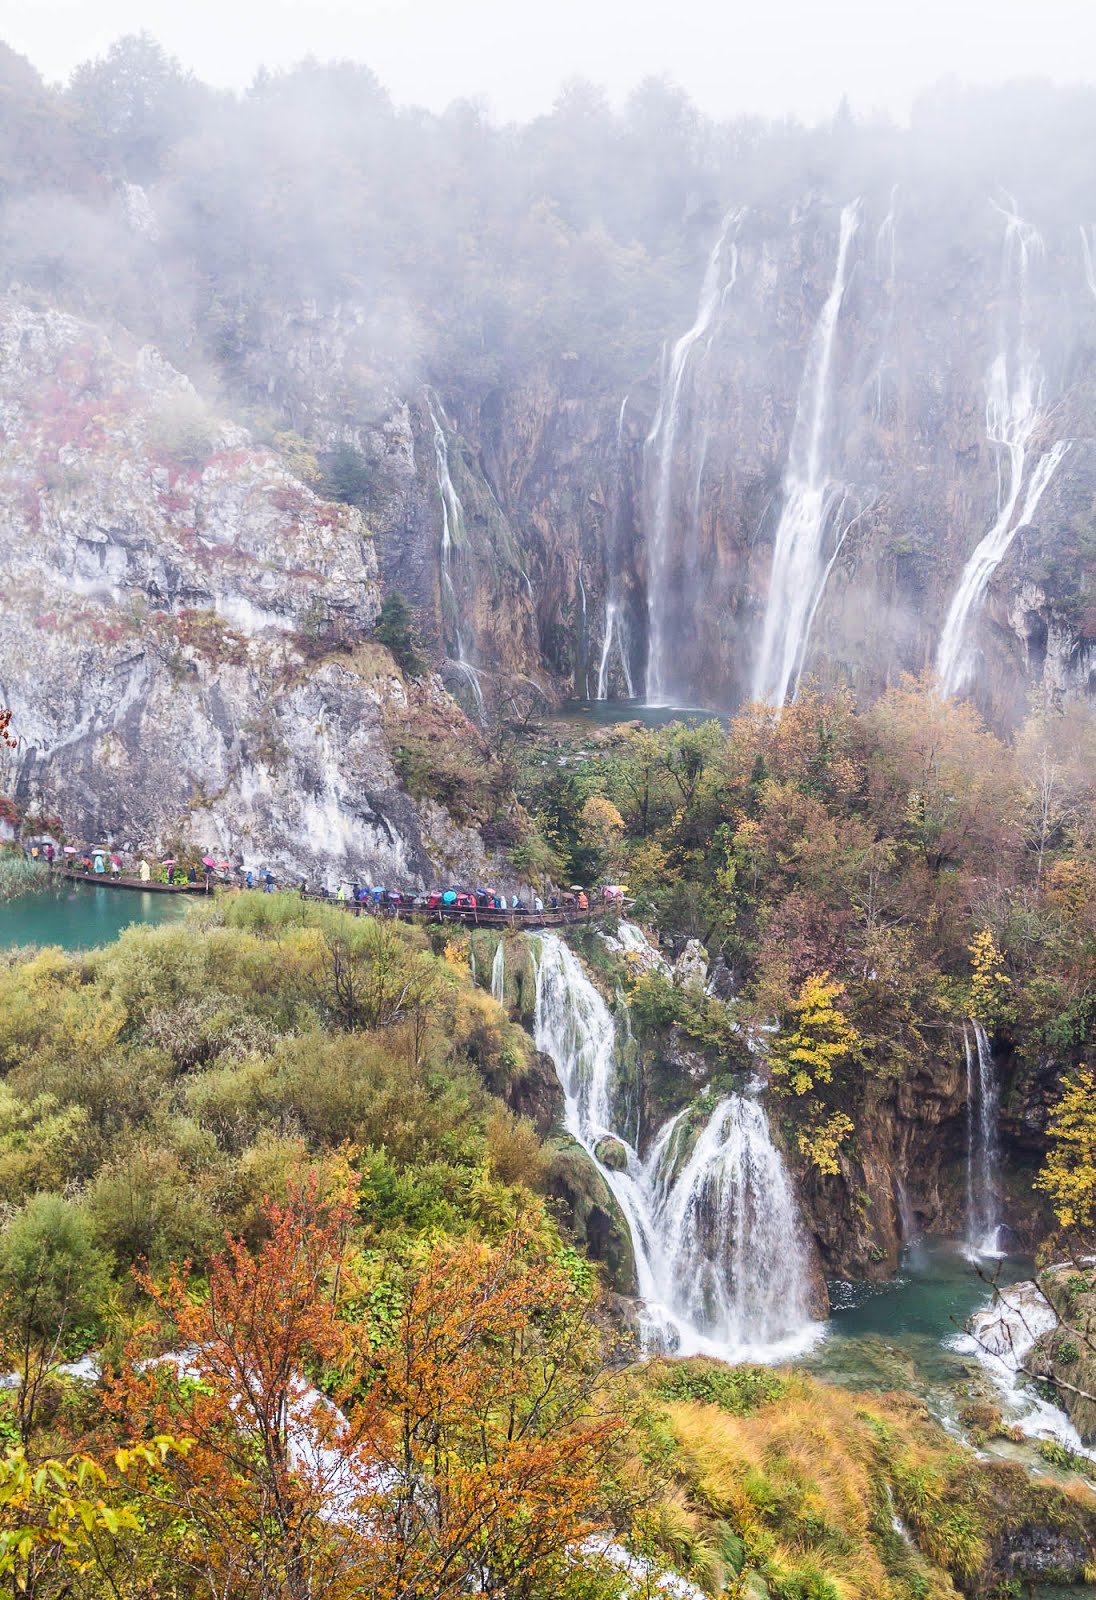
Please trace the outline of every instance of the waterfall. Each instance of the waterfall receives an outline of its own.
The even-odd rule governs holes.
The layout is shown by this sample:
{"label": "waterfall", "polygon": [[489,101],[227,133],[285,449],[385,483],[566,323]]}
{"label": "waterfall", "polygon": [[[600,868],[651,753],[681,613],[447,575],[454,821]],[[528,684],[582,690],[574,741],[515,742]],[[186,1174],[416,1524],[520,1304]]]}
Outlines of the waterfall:
{"label": "waterfall", "polygon": [[612,522],[612,544],[607,552],[610,567],[606,582],[606,606],[602,646],[598,669],[596,699],[603,700],[609,699],[609,679],[615,650],[627,698],[635,699],[635,691],[630,662],[630,640],[625,613],[620,600],[618,574],[623,564],[622,495],[624,420],[630,396],[625,394],[618,416],[616,435],[615,487]]}
{"label": "waterfall", "polygon": [[[671,561],[674,543],[672,522],[675,450],[680,422],[685,380],[695,346],[707,334],[737,276],[738,254],[733,242],[727,249],[730,235],[741,219],[741,210],[728,212],[707,262],[694,323],[674,344],[664,361],[658,409],[645,446],[653,461],[650,532],[647,543],[648,647],[646,698],[649,705],[667,704],[669,688],[669,654],[673,647]],[[727,284],[723,284],[725,251],[730,264]]]}
{"label": "waterfall", "polygon": [[493,959],[490,978],[490,988],[492,996],[500,1005],[505,1003],[505,960],[504,939],[500,936]]}
{"label": "waterfall", "polygon": [[448,635],[443,641],[451,663],[469,684],[475,704],[477,720],[484,722],[485,707],[479,672],[470,660],[461,626],[460,607],[452,579],[452,554],[455,545],[459,550],[466,543],[463,508],[451,477],[446,433],[432,404],[427,403],[433,430],[437,485],[442,509],[442,527],[440,565],[443,623]]}
{"label": "waterfall", "polygon": [[970,1033],[964,1025],[964,1040],[967,1097],[966,1104],[967,1155],[966,1162],[967,1252],[971,1259],[1000,1254],[997,1185],[999,1158],[998,1126],[999,1087],[989,1040],[981,1024],[975,1021],[970,1024],[975,1043],[972,1050]]}
{"label": "waterfall", "polygon": [[582,564],[580,559],[577,570],[577,583],[581,607],[581,621],[580,648],[582,660],[582,698],[589,699],[589,645],[587,603],[587,598],[582,569]]}
{"label": "waterfall", "polygon": [[1002,299],[1004,306],[999,348],[986,377],[985,431],[997,458],[997,504],[995,520],[966,562],[944,624],[937,653],[936,672],[943,694],[957,694],[969,680],[973,666],[969,629],[993,576],[1019,529],[1030,524],[1046,489],[1069,445],[1060,439],[1039,460],[1030,479],[1019,517],[1014,520],[1021,494],[1031,441],[1042,420],[1043,373],[1029,331],[1028,283],[1031,260],[1044,254],[1042,237],[1013,210],[1002,212],[1006,220],[1002,267]]}
{"label": "waterfall", "polygon": [[608,699],[608,676],[615,644],[628,699],[635,698],[635,692],[631,673],[625,620],[617,601],[607,599],[606,608],[605,628],[597,680],[597,700]]}
{"label": "waterfall", "polygon": [[[830,377],[836,327],[846,288],[849,247],[860,223],[860,200],[851,202],[842,209],[834,277],[810,342],[801,382],[784,481],[784,503],[776,534],[760,651],[754,677],[753,698],[778,708],[798,686],[813,618],[840,546],[854,519],[845,520],[849,492],[829,476],[826,451],[830,405]],[[825,555],[826,539],[832,528],[834,534],[830,556]]]}
{"label": "waterfall", "polygon": [[[732,1093],[718,1100],[690,1148],[689,1112],[681,1112],[663,1128],[644,1160],[621,1132],[616,1029],[607,1005],[564,940],[548,933],[540,935],[536,975],[535,1040],[554,1062],[565,1099],[565,1126],[598,1166],[629,1227],[635,1256],[645,1344],[684,1353],[707,1353],[727,1359],[788,1357],[810,1344],[823,1326],[810,1318],[808,1257],[791,1180],[773,1141],[764,1109],[756,1095]],[[615,1139],[625,1159],[622,1171],[598,1161],[597,1148],[605,1138]]]}
{"label": "waterfall", "polygon": [[1079,230],[1081,239],[1084,273],[1087,286],[1092,295],[1096,298],[1096,225],[1082,225]]}

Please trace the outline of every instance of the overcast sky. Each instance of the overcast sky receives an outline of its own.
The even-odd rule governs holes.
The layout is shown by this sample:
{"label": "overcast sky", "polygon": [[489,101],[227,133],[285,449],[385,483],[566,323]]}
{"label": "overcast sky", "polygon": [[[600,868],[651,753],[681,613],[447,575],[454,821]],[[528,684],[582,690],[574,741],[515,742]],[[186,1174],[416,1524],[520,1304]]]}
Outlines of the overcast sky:
{"label": "overcast sky", "polygon": [[398,103],[414,102],[439,110],[457,97],[481,98],[496,119],[525,119],[549,108],[561,81],[578,73],[605,85],[616,103],[646,74],[667,73],[711,115],[793,112],[806,119],[830,114],[844,92],[857,110],[884,108],[903,119],[917,90],[946,76],[981,85],[1032,74],[1065,83],[1096,80],[1096,0],[795,0],[21,0],[0,7],[0,35],[55,82],[122,33],[146,29],[208,83],[245,87],[259,65],[283,67],[305,56],[352,58],[370,65]]}

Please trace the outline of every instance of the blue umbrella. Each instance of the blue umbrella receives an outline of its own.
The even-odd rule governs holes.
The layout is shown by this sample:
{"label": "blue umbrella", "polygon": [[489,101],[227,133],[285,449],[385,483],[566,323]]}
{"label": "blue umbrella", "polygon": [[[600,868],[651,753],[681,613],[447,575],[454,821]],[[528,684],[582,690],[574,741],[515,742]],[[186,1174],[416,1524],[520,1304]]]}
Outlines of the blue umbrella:
{"label": "blue umbrella", "polygon": [[456,891],[448,890],[442,896],[443,903],[447,905],[451,905],[456,902],[457,896]]}

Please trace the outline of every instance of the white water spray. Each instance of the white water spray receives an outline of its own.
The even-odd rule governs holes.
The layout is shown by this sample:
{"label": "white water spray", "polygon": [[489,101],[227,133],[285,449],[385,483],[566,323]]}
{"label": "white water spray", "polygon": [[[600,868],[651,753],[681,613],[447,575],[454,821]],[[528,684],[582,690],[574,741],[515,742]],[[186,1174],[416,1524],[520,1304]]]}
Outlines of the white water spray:
{"label": "white water spray", "polygon": [[966,1183],[967,1217],[967,1254],[971,1260],[999,1254],[998,1177],[999,1158],[998,1117],[1000,1090],[989,1040],[981,1023],[972,1022],[970,1033],[964,1025],[967,1102],[966,1107],[967,1139]]}
{"label": "white water spray", "polygon": [[1023,221],[1014,210],[1003,211],[1006,221],[1002,268],[1002,297],[1006,309],[999,349],[986,378],[986,432],[997,458],[997,517],[966,563],[944,624],[937,653],[936,674],[944,695],[960,693],[970,679],[974,664],[970,630],[990,582],[1020,528],[1030,525],[1042,496],[1068,448],[1068,441],[1058,441],[1038,460],[1017,518],[1030,444],[1043,418],[1042,405],[1044,378],[1029,326],[1029,277],[1031,265],[1045,253],[1042,239],[1035,228]]}
{"label": "white water spray", "polygon": [[[571,949],[555,935],[542,934],[536,969],[535,1043],[554,1061],[565,1098],[565,1126],[597,1164],[629,1225],[635,1257],[645,1342],[652,1347],[738,1359],[776,1359],[790,1356],[812,1344],[824,1325],[810,1318],[807,1253],[791,1181],[772,1139],[763,1106],[753,1095],[731,1094],[718,1101],[693,1144],[686,1111],[666,1124],[644,1161],[619,1130],[616,1033],[611,1013]],[[597,1146],[609,1137],[625,1155],[623,1171],[598,1161]]]}
{"label": "white water spray", "polygon": [[597,700],[608,699],[608,680],[615,649],[628,698],[635,698],[635,692],[631,672],[625,619],[617,602],[607,599],[604,633],[597,682]]}
{"label": "white water spray", "polygon": [[443,620],[448,626],[451,641],[445,640],[452,664],[468,682],[473,695],[478,721],[484,722],[485,707],[479,673],[469,658],[460,621],[460,605],[453,585],[451,566],[454,546],[461,549],[465,542],[463,508],[451,477],[446,433],[432,404],[427,403],[433,430],[437,485],[442,509],[442,526],[440,568]]}
{"label": "white water spray", "polygon": [[675,448],[680,424],[684,385],[694,349],[709,331],[727,293],[737,279],[738,251],[730,236],[742,218],[741,209],[728,212],[707,262],[694,323],[674,344],[664,364],[658,410],[646,442],[646,450],[653,461],[650,533],[647,544],[648,647],[646,698],[650,706],[668,703],[670,652],[672,648],[671,587],[671,556],[674,544],[672,520]]}
{"label": "white water spray", "polygon": [[500,1004],[505,1003],[505,957],[504,940],[500,936],[494,955],[490,977],[490,986],[492,998]]}
{"label": "white water spray", "polygon": [[[844,518],[848,492],[832,479],[827,461],[831,371],[835,332],[847,284],[849,248],[860,222],[860,200],[846,204],[841,213],[836,264],[830,291],[813,333],[802,378],[784,480],[784,504],[776,534],[761,645],[753,685],[754,699],[778,708],[796,690],[803,665],[812,621],[838,550],[850,523]],[[826,556],[826,540],[832,529],[837,529],[832,551]]]}

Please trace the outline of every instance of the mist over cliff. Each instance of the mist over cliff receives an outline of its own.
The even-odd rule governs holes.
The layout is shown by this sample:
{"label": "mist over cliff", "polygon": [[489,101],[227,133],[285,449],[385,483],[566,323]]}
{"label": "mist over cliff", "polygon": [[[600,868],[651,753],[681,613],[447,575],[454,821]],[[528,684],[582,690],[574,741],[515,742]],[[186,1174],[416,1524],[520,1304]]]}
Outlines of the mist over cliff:
{"label": "mist over cliff", "polygon": [[[493,127],[474,105],[455,103],[442,117],[395,107],[367,68],[307,61],[238,95],[204,88],[145,37],[124,39],[54,90],[10,50],[0,56],[0,263],[9,331],[6,382],[18,394],[29,361],[40,387],[32,413],[5,420],[6,550],[10,567],[68,588],[81,573],[83,606],[208,614],[264,651],[290,623],[365,639],[377,605],[352,603],[345,580],[403,591],[432,664],[475,721],[487,724],[515,691],[733,708],[747,698],[786,701],[804,677],[850,685],[865,704],[904,671],[935,673],[946,691],[973,696],[998,726],[1016,724],[1035,693],[1056,702],[1089,692],[1092,677],[1096,378],[1096,179],[1090,164],[1096,93],[1034,84],[926,94],[907,128],[839,113],[825,126],[705,119],[666,81],[645,82],[618,114],[593,84],[570,83],[551,114],[523,126]],[[229,581],[158,574],[166,540],[136,503],[105,492],[87,436],[105,388],[72,354],[88,345],[166,372],[214,424],[152,422],[151,451],[169,497],[188,473],[198,507],[168,506],[199,567],[217,563],[251,513],[244,495],[218,535],[219,488],[205,476],[230,437],[268,463],[269,491],[315,506],[331,560],[281,562],[275,523],[258,558],[246,532]],[[99,746],[116,723],[46,705],[14,668],[49,605],[13,604],[0,682],[36,725],[35,756],[16,781],[44,801],[63,790],[53,752],[83,750],[103,783]],[[88,646],[87,617],[72,622],[69,680],[126,705],[126,671]],[[147,385],[137,385],[121,430],[149,437]],[[219,758],[190,801],[230,784]],[[255,710],[224,722],[229,749]],[[268,562],[257,601],[253,560]],[[155,642],[138,620],[130,641]]]}

